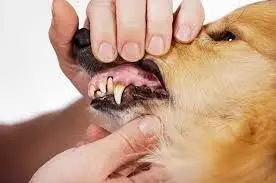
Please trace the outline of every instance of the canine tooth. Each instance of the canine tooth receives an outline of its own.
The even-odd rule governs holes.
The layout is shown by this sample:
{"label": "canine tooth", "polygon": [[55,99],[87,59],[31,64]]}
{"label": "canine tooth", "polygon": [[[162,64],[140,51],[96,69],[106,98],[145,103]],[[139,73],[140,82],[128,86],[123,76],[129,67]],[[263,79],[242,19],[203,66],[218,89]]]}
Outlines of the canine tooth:
{"label": "canine tooth", "polygon": [[103,80],[103,81],[99,83],[99,88],[101,92],[105,94],[106,92],[106,90],[107,80]]}
{"label": "canine tooth", "polygon": [[114,89],[113,80],[110,76],[107,81],[107,93],[109,94],[113,94]]}
{"label": "canine tooth", "polygon": [[121,103],[122,97],[124,90],[126,86],[122,84],[115,84],[114,91],[114,97],[115,101],[119,106]]}
{"label": "canine tooth", "polygon": [[96,94],[97,97],[104,97],[105,95],[106,94],[100,91],[97,91]]}

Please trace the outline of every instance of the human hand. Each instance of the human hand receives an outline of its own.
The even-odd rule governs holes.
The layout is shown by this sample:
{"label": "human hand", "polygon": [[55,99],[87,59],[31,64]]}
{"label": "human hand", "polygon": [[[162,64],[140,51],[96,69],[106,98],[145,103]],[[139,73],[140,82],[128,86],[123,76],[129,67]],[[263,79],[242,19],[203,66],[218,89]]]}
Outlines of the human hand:
{"label": "human hand", "polygon": [[191,42],[197,35],[202,26],[204,18],[204,11],[200,0],[184,0],[175,15],[175,23],[173,26],[173,4],[172,0],[91,0],[88,6],[87,11],[88,22],[85,26],[91,30],[91,42],[93,54],[100,60],[104,62],[110,62],[115,61],[118,52],[121,57],[128,61],[138,61],[144,56],[145,50],[150,54],[158,56],[165,54],[169,49],[171,45],[171,41],[173,34],[177,40],[186,43]]}
{"label": "human hand", "polygon": [[[197,35],[202,25],[204,18],[204,11],[200,0],[184,0],[175,15],[175,21],[173,26],[173,17],[172,0],[91,0],[87,9],[87,20],[85,26],[91,30],[92,47],[93,53],[98,59],[104,62],[111,62],[116,59],[118,52],[125,60],[132,61],[137,61],[143,57],[145,50],[149,53],[155,55],[164,55],[169,49],[173,35],[179,41],[185,43],[191,42]],[[78,18],[76,13],[72,6],[65,0],[53,0],[53,17],[51,26],[49,32],[49,36],[52,44],[55,50],[62,70],[84,97],[88,99],[87,93],[90,76],[78,67],[77,63],[73,56],[71,42],[74,35],[78,28]]]}
{"label": "human hand", "polygon": [[157,142],[157,133],[160,124],[158,118],[146,116],[142,119],[135,120],[129,123],[116,132],[100,140],[93,143],[84,145],[74,149],[70,149],[58,155],[49,161],[38,170],[31,179],[30,183],[61,183],[65,182],[78,183],[88,183],[93,182],[98,183],[109,182],[107,183],[136,182],[142,183],[145,182],[157,182],[162,177],[158,169],[150,169],[149,171],[145,171],[132,176],[126,176],[122,175],[117,172],[124,165],[140,158],[148,152],[145,151]]}

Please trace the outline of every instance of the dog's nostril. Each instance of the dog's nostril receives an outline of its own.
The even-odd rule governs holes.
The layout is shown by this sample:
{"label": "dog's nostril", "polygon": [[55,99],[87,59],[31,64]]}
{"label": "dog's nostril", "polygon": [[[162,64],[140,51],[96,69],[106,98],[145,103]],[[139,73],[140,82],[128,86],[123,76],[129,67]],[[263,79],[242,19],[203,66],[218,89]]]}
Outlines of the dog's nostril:
{"label": "dog's nostril", "polygon": [[83,28],[79,30],[78,30],[74,36],[72,42],[73,40],[73,52],[76,57],[77,55],[77,53],[83,48],[89,47],[91,43],[90,40],[90,34],[89,30],[88,30],[84,28]]}

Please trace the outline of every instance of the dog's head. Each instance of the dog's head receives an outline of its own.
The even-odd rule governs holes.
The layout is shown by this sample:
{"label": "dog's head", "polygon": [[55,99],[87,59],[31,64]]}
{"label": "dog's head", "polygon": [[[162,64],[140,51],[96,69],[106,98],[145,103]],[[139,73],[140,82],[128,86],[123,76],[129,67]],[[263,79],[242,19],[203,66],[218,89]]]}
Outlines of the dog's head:
{"label": "dog's head", "polygon": [[[268,1],[251,5],[237,10],[231,14],[216,22],[205,26],[194,42],[190,44],[179,44],[174,42],[169,53],[161,57],[156,57],[148,55],[141,61],[135,64],[101,64],[95,61],[91,54],[90,48],[85,46],[90,44],[89,39],[80,39],[81,34],[89,34],[84,30],[77,34],[75,42],[75,50],[82,66],[91,73],[92,77],[89,87],[92,100],[91,107],[116,121],[121,125],[132,119],[149,114],[154,114],[161,119],[164,129],[164,136],[158,152],[160,163],[165,165],[177,181],[184,180],[195,180],[199,177],[218,182],[226,181],[235,182],[262,182],[266,180],[271,180],[274,175],[270,174],[276,166],[276,32],[276,1]],[[124,62],[118,59],[118,63]],[[111,124],[111,129],[115,129]]]}

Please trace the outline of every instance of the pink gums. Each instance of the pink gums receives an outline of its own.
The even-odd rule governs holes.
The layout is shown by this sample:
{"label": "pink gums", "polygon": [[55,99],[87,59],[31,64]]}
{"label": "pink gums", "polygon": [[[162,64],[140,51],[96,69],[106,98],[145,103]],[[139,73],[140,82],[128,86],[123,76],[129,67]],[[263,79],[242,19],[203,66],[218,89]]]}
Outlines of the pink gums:
{"label": "pink gums", "polygon": [[149,88],[154,89],[161,86],[161,84],[157,77],[153,74],[142,70],[130,64],[125,64],[103,71],[102,71],[93,76],[89,84],[89,87],[94,87],[95,90],[97,90],[99,85],[102,81],[107,80],[108,76],[113,78],[113,83],[120,83],[125,85],[126,86],[131,85],[131,84],[138,87],[144,86],[148,86]]}

